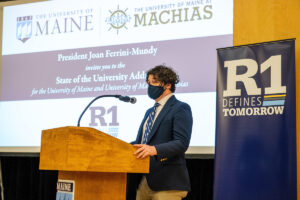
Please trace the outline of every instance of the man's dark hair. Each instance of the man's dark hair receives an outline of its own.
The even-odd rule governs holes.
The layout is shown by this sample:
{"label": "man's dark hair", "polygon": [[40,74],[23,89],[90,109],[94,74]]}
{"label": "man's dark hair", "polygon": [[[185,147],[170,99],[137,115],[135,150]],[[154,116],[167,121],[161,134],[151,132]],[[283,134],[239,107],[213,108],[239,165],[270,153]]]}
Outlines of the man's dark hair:
{"label": "man's dark hair", "polygon": [[164,84],[171,84],[171,92],[175,92],[176,87],[175,84],[177,84],[179,81],[179,77],[173,69],[164,65],[158,65],[148,71],[147,72],[146,82],[148,82],[148,79],[149,75],[153,75],[153,78],[158,81],[162,82]]}

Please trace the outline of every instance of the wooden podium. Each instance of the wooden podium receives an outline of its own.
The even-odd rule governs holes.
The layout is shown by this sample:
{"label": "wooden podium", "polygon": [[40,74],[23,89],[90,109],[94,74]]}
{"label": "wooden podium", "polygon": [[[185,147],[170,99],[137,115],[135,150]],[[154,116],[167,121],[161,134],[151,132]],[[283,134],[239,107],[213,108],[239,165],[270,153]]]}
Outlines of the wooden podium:
{"label": "wooden podium", "polygon": [[40,158],[39,170],[59,170],[58,180],[70,180],[75,181],[74,200],[126,200],[126,191],[127,173],[149,173],[149,158],[145,159],[137,159],[133,154],[135,149],[132,145],[92,128],[82,127],[63,127],[42,131]]}

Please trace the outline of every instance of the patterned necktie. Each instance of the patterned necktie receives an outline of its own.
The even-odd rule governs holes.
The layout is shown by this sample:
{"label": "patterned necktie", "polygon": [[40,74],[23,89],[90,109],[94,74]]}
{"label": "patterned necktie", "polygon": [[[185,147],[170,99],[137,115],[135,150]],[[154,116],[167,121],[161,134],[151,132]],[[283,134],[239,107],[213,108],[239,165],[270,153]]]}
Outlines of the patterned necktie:
{"label": "patterned necktie", "polygon": [[155,113],[156,112],[156,108],[160,105],[159,103],[155,103],[155,104],[152,108],[148,116],[148,119],[146,125],[146,130],[145,130],[143,139],[142,144],[146,144],[147,142],[148,136],[150,133],[153,125]]}

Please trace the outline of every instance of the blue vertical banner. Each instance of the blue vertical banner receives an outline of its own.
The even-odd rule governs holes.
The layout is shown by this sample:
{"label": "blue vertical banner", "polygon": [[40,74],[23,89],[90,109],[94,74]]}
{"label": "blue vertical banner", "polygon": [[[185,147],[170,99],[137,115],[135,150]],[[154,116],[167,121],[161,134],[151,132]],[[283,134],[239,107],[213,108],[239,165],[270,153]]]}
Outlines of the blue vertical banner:
{"label": "blue vertical banner", "polygon": [[218,49],[217,96],[217,109],[216,132],[214,187],[214,200],[297,200],[296,126],[295,71],[295,43],[294,39],[285,40],[234,47]]}

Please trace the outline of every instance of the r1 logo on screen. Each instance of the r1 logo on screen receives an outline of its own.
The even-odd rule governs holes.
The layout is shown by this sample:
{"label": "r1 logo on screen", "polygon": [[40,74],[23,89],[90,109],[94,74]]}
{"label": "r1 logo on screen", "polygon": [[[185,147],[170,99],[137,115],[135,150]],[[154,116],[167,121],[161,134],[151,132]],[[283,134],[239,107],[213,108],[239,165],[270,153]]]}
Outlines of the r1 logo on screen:
{"label": "r1 logo on screen", "polygon": [[96,106],[98,107],[90,107],[91,119],[89,126],[96,128],[103,132],[115,137],[119,136],[118,135],[119,129],[119,123],[117,119],[117,106],[113,106],[107,109],[107,108],[100,106]]}

